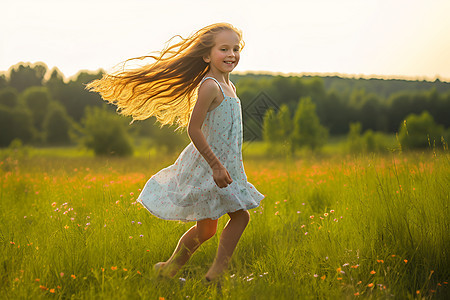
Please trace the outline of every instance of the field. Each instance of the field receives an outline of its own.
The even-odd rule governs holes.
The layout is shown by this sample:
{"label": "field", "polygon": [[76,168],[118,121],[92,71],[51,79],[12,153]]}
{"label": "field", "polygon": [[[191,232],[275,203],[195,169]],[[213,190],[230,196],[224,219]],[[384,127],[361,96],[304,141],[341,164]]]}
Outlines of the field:
{"label": "field", "polygon": [[[229,216],[219,219],[218,234],[204,244],[172,281],[155,277],[152,267],[156,262],[166,260],[171,254],[180,236],[194,224],[160,220],[153,216],[135,200],[140,190],[151,175],[173,162],[176,157],[95,158],[88,153],[80,157],[75,150],[66,155],[36,153],[24,155],[21,151],[2,156],[0,166],[0,299],[33,299],[46,298],[69,299],[102,298],[111,299],[290,299],[357,298],[396,299],[433,298],[444,299],[449,297],[449,215],[450,168],[448,151],[436,153],[432,151],[344,156],[281,158],[243,157],[248,178],[266,197],[258,208],[251,211],[251,220],[237,247],[220,289],[213,285],[203,286],[202,279],[215,255],[221,231]],[[186,278],[184,284],[180,283],[179,277]]]}

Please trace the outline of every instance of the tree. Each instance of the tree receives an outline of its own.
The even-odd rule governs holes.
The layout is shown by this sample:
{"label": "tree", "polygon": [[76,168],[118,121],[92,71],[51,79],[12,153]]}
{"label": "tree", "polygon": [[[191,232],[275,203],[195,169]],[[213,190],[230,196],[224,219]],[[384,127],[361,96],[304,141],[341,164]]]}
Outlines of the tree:
{"label": "tree", "polygon": [[275,144],[278,140],[279,136],[278,135],[278,126],[277,122],[276,115],[273,108],[272,107],[268,109],[267,110],[263,119],[263,139],[270,144]]}
{"label": "tree", "polygon": [[35,130],[32,124],[31,113],[23,107],[19,107],[11,108],[3,106],[0,106],[0,147],[5,147],[9,145],[16,137],[25,143],[26,143],[32,140],[35,135]]}
{"label": "tree", "polygon": [[319,119],[316,113],[315,108],[315,104],[312,102],[310,97],[305,97],[300,99],[294,118],[294,131],[292,136],[293,142],[294,147],[301,147],[305,146],[309,147],[313,150],[320,148],[326,141],[328,134],[328,130],[320,124]]}
{"label": "tree", "polygon": [[70,137],[69,132],[72,127],[72,121],[68,116],[63,106],[56,103],[52,103],[46,116],[43,123],[43,128],[45,137],[45,141],[50,144],[70,144]]}
{"label": "tree", "polygon": [[131,142],[126,127],[126,119],[112,112],[108,112],[105,107],[87,107],[86,110],[85,116],[82,121],[84,128],[85,137],[83,141],[84,145],[90,149],[93,149],[96,155],[102,155],[125,156],[131,155],[133,151]]}
{"label": "tree", "polygon": [[10,86],[11,86],[17,89],[20,93],[29,87],[34,86],[42,86],[43,79],[47,71],[47,66],[42,63],[38,63],[33,65],[20,63],[11,68],[10,75]]}
{"label": "tree", "polygon": [[51,99],[50,95],[46,87],[39,87],[35,86],[29,88],[24,91],[22,96],[25,104],[27,108],[31,111],[33,118],[33,124],[38,130],[42,130],[43,122],[48,110],[49,104],[50,106]]}
{"label": "tree", "polygon": [[11,108],[17,106],[18,102],[18,95],[17,91],[13,88],[9,87],[5,88],[0,90],[0,105],[5,106]]}
{"label": "tree", "polygon": [[280,139],[284,142],[288,142],[290,141],[290,137],[293,130],[293,125],[289,108],[286,104],[282,104],[277,114],[278,128],[279,135]]}
{"label": "tree", "polygon": [[408,115],[405,121],[400,125],[399,134],[399,140],[403,148],[409,149],[416,148],[424,148],[429,146],[433,146],[435,142],[439,143],[441,141],[441,137],[444,133],[444,127],[436,124],[433,118],[427,111],[423,111],[421,115],[412,114]]}

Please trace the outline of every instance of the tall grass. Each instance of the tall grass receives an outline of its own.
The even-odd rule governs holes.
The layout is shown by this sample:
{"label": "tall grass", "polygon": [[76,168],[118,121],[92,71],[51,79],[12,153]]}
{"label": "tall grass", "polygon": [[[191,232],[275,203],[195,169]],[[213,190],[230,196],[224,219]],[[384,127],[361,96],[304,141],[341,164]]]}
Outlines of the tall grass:
{"label": "tall grass", "polygon": [[[0,162],[0,298],[82,298],[215,299],[219,298],[234,299],[363,298],[448,298],[449,260],[449,157],[447,153],[426,153],[344,156],[326,158],[253,160],[244,158],[248,179],[266,196],[260,207],[251,211],[251,220],[237,247],[221,288],[203,285],[201,281],[215,255],[221,231],[229,217],[225,216],[219,220],[218,234],[203,244],[174,280],[156,278],[152,265],[170,256],[179,238],[193,223],[164,221],[152,216],[135,200],[140,190],[151,175],[173,162],[174,157],[113,159],[86,157],[26,157],[8,156]],[[187,279],[180,285],[179,277]]]}

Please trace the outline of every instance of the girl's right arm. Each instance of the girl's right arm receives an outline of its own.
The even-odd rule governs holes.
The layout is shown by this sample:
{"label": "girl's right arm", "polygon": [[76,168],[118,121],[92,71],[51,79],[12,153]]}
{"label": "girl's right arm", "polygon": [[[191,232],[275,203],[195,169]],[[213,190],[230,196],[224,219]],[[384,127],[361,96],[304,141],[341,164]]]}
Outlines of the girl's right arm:
{"label": "girl's right arm", "polygon": [[192,112],[188,128],[188,134],[194,145],[199,152],[204,158],[213,170],[213,179],[219,187],[225,187],[232,182],[232,180],[227,170],[216,156],[211,149],[204,136],[201,127],[206,117],[209,108],[214,99],[221,94],[217,85],[213,80],[205,80],[200,87],[198,91],[198,98]]}

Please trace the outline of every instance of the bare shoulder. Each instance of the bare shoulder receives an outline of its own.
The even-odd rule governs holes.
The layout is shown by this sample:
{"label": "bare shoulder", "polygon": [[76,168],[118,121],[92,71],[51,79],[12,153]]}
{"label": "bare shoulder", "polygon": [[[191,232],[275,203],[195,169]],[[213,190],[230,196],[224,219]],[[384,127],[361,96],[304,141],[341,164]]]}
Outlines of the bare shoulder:
{"label": "bare shoulder", "polygon": [[220,89],[215,81],[211,79],[206,79],[199,87],[198,92],[198,96],[191,115],[188,127],[188,130],[195,129],[200,129],[202,125],[208,111],[212,103],[218,96],[220,92]]}
{"label": "bare shoulder", "polygon": [[215,98],[218,94],[220,91],[220,89],[217,84],[213,79],[205,79],[200,85],[198,91],[198,96],[203,98],[205,97],[209,98],[213,97]]}

